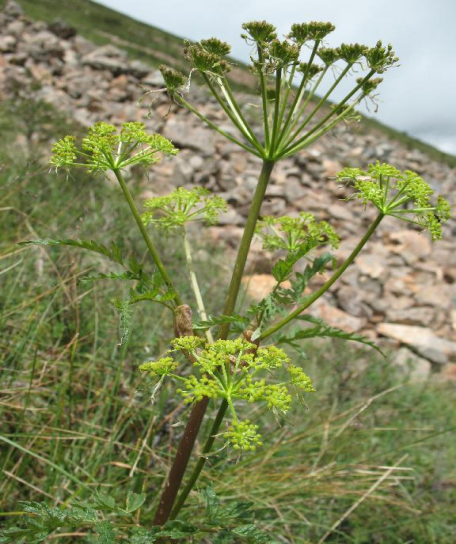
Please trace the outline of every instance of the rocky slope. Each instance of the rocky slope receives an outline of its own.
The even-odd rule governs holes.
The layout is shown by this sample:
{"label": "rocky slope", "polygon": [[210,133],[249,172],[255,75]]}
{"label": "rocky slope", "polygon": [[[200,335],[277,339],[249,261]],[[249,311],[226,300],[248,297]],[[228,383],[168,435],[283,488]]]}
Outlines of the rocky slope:
{"label": "rocky slope", "polygon": [[[35,97],[51,103],[84,126],[102,120],[117,124],[125,121],[143,120],[151,130],[161,132],[182,149],[178,156],[155,167],[149,179],[145,196],[163,193],[176,186],[200,184],[227,198],[230,210],[221,218],[220,225],[209,230],[213,239],[235,250],[248,211],[260,166],[258,161],[202,125],[196,117],[170,103],[166,93],[159,92],[163,85],[160,73],[136,60],[130,60],[125,52],[113,46],[97,47],[80,36],[62,22],[50,25],[27,21],[18,5],[10,2],[0,15],[0,98],[8,97],[13,86],[29,88],[32,82],[39,82]],[[454,239],[456,225],[453,220],[446,226],[443,240],[432,245],[427,235],[391,219],[384,221],[375,237],[335,289],[322,300],[314,312],[338,327],[388,341],[399,349],[396,362],[403,365],[410,356],[416,361],[416,374],[426,376],[432,368],[452,375],[456,361],[456,243]],[[421,152],[411,151],[379,134],[362,134],[352,126],[342,126],[299,155],[277,164],[262,213],[277,214],[311,211],[320,219],[328,220],[338,231],[343,241],[336,255],[341,259],[353,248],[374,213],[357,202],[341,202],[346,194],[331,178],[345,165],[364,167],[374,160],[389,162],[401,169],[411,169],[423,176],[437,190],[452,200],[456,171],[448,166],[433,161]],[[254,297],[263,297],[271,286],[270,255],[264,255],[255,244],[253,249],[247,288]],[[209,118],[223,122],[223,116],[203,90],[193,85],[191,90],[192,98]],[[139,103],[145,89],[153,91]]]}

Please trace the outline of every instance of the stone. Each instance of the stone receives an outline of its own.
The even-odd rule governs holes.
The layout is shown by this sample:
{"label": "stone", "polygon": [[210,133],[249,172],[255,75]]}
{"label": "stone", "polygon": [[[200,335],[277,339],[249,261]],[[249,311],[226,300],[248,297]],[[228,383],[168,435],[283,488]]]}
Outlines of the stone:
{"label": "stone", "polygon": [[362,300],[362,296],[358,289],[345,285],[344,285],[337,290],[337,300],[342,310],[356,317],[371,317],[373,312]]}
{"label": "stone", "polygon": [[424,327],[403,325],[388,323],[381,323],[377,328],[377,333],[393,339],[407,346],[421,356],[437,364],[445,364],[450,361],[456,359],[456,343],[439,337],[431,330]]}
{"label": "stone", "polygon": [[374,279],[385,279],[386,266],[386,262],[384,257],[380,255],[376,254],[369,254],[365,253],[367,254],[362,254],[357,257],[356,264],[359,270],[364,274]]}
{"label": "stone", "polygon": [[318,302],[311,307],[311,313],[313,316],[320,317],[332,326],[343,330],[347,332],[358,332],[366,325],[366,319],[352,316],[349,314],[335,307],[323,302],[322,303],[320,298]]}
{"label": "stone", "polygon": [[389,235],[391,240],[395,245],[391,249],[393,252],[401,255],[409,265],[414,264],[430,255],[432,248],[431,243],[427,235],[413,230],[400,230]]}
{"label": "stone", "polygon": [[77,32],[75,28],[70,26],[65,21],[57,19],[48,26],[48,30],[60,38],[64,40],[69,40],[75,36]]}
{"label": "stone", "polygon": [[432,369],[431,363],[427,360],[417,355],[408,349],[404,347],[391,355],[390,358],[391,363],[403,372],[411,382],[417,382],[427,380],[430,376]]}
{"label": "stone", "polygon": [[416,325],[428,327],[432,324],[435,318],[435,311],[429,307],[418,307],[414,306],[401,309],[396,309],[392,308],[387,310],[386,314],[388,321],[401,324],[410,325]]}
{"label": "stone", "polygon": [[152,70],[154,71],[150,71],[143,77],[142,82],[144,85],[148,85],[153,87],[162,88],[164,87],[164,80],[160,70]]}
{"label": "stone", "polygon": [[16,46],[17,41],[15,37],[11,35],[8,35],[4,36],[0,36],[0,51],[4,53],[9,53],[14,51]]}
{"label": "stone", "polygon": [[[260,301],[272,292],[277,283],[273,276],[269,274],[251,274],[243,277],[242,282],[246,289],[247,295],[255,301],[258,302]],[[281,285],[285,288],[290,288],[290,283],[287,281]]]}
{"label": "stone", "polygon": [[16,2],[12,0],[8,0],[5,6],[2,11],[2,13],[8,17],[13,18],[18,18],[24,15],[24,12],[22,7]]}
{"label": "stone", "polygon": [[202,125],[194,126],[185,121],[172,118],[167,121],[163,133],[165,137],[169,139],[179,148],[184,148],[192,149],[200,153],[205,157],[211,157],[215,152],[215,139],[212,131]]}
{"label": "stone", "polygon": [[456,285],[420,285],[414,284],[413,289],[415,292],[415,299],[419,304],[430,305],[437,307],[448,309],[448,310],[455,306],[456,300]]}

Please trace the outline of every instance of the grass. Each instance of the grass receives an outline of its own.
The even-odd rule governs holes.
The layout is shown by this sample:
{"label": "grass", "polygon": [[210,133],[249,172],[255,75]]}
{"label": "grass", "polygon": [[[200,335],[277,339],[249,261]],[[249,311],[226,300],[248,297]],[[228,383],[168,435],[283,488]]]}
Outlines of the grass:
{"label": "grass", "polygon": [[[76,498],[87,498],[93,489],[102,488],[121,501],[128,490],[147,492],[149,498],[141,511],[141,523],[151,524],[154,502],[168,468],[186,413],[169,386],[162,388],[152,405],[149,391],[136,370],[139,363],[165,350],[173,327],[170,316],[150,303],[138,308],[133,324],[133,333],[126,344],[118,346],[118,317],[111,300],[126,295],[126,287],[112,282],[84,283],[77,280],[95,269],[107,272],[105,261],[91,258],[81,251],[17,246],[18,241],[43,237],[75,237],[118,241],[125,251],[144,256],[144,248],[115,185],[99,178],[55,176],[39,158],[49,153],[48,135],[61,136],[73,128],[47,105],[16,101],[1,104],[0,179],[0,354],[1,360],[0,433],[0,515],[5,526],[20,523],[19,500],[37,500],[62,507]],[[225,449],[213,455],[198,489],[211,482],[225,501],[250,499],[259,507],[259,525],[285,543],[321,542],[366,544],[387,543],[450,544],[456,540],[456,524],[454,518],[455,488],[454,387],[435,384],[405,385],[389,364],[368,352],[328,343],[324,347],[310,346],[306,370],[313,378],[319,392],[308,398],[308,406],[294,412],[283,427],[264,413],[251,414],[267,429],[264,449],[239,459]],[[200,262],[206,298],[215,310],[223,296],[212,270],[222,270],[223,255],[214,254],[212,267]],[[173,241],[161,241],[161,248],[186,300],[189,296],[180,249],[171,254],[166,247],[177,247]],[[194,520],[201,512],[201,497],[196,491],[183,515]],[[85,533],[80,536],[58,537],[57,542],[89,542]],[[130,183],[138,200],[141,189],[139,182]]]}
{"label": "grass", "polygon": [[[27,16],[34,20],[51,22],[57,19],[63,20],[72,26],[83,36],[97,44],[102,45],[110,43],[128,51],[132,57],[156,67],[163,63],[187,72],[188,66],[183,57],[182,38],[139,21],[89,0],[74,0],[67,2],[56,0],[19,0]],[[387,126],[372,118],[362,117],[361,130],[371,133],[373,131],[399,142],[410,150],[419,149],[433,160],[446,163],[452,167],[456,167],[456,156],[444,152],[405,133]],[[236,60],[235,67],[230,76],[234,88],[240,91],[251,92],[254,82],[246,65]],[[0,0],[0,10],[5,4],[7,0]]]}

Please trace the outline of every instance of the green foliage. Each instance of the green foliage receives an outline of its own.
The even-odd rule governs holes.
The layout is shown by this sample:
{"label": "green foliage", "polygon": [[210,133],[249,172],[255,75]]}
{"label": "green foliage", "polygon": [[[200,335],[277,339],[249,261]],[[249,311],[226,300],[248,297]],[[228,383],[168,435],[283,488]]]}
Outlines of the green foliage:
{"label": "green foliage", "polygon": [[307,315],[303,315],[296,318],[311,324],[314,326],[294,330],[291,334],[280,336],[277,340],[277,344],[288,344],[300,351],[299,345],[296,341],[318,337],[325,338],[337,338],[356,342],[364,344],[376,350],[383,355],[382,351],[374,342],[363,336],[355,333],[350,333],[331,326],[319,318],[317,318]]}
{"label": "green foliage", "polygon": [[[147,134],[144,123],[138,122],[131,122],[123,123],[119,132],[114,125],[100,122],[89,128],[88,135],[82,139],[82,144],[79,149],[76,145],[76,138],[72,136],[67,136],[55,143],[53,149],[53,155],[49,162],[57,169],[62,168],[67,170],[74,166],[85,167],[92,172],[111,170],[120,170],[128,166],[137,164],[147,167],[157,162],[159,151],[165,155],[176,155],[177,151],[169,140],[158,134]],[[77,162],[79,158],[87,162]]]}
{"label": "green foliage", "polygon": [[210,191],[199,187],[195,187],[189,190],[180,187],[165,196],[151,198],[145,201],[144,206],[148,211],[141,216],[145,225],[154,224],[166,229],[170,229],[178,227],[183,227],[186,223],[200,221],[208,225],[212,225],[217,223],[220,212],[226,211],[227,207],[226,201],[217,195],[211,195]]}
{"label": "green foliage", "polygon": [[384,215],[388,215],[407,222],[419,225],[425,230],[429,230],[433,240],[441,239],[442,235],[442,225],[450,218],[450,207],[447,201],[442,197],[438,196],[436,203],[432,203],[431,198],[434,192],[428,183],[415,173],[407,170],[403,172],[388,164],[382,164],[378,163],[369,165],[367,171],[356,168],[346,168],[338,174],[337,179],[341,181],[350,183],[356,191],[351,198],[359,198],[366,204],[370,201]]}

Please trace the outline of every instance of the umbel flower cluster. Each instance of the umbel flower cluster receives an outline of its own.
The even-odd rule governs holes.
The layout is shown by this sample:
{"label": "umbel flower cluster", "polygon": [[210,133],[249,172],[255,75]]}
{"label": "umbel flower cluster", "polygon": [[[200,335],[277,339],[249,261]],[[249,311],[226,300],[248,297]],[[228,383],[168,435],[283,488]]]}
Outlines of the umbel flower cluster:
{"label": "umbel flower cluster", "polygon": [[349,198],[359,198],[366,204],[370,201],[384,215],[388,215],[407,222],[418,225],[425,230],[429,230],[433,240],[441,239],[442,235],[442,226],[450,217],[450,205],[442,196],[438,196],[433,203],[434,190],[418,174],[407,170],[403,172],[388,164],[382,164],[378,163],[369,165],[367,171],[357,168],[344,168],[337,176],[338,180],[352,185],[355,191]]}
{"label": "umbel flower cluster", "polygon": [[[379,41],[373,48],[360,44],[342,44],[338,47],[332,48],[325,47],[324,40],[336,28],[329,22],[312,22],[292,25],[291,30],[284,40],[279,40],[275,26],[265,21],[255,21],[242,25],[245,32],[242,36],[252,49],[251,70],[258,80],[263,129],[262,138],[250,125],[246,111],[238,103],[232,91],[227,75],[232,67],[228,57],[232,47],[216,38],[211,38],[194,43],[186,42],[184,52],[191,69],[190,75],[194,72],[199,74],[229,119],[240,133],[237,138],[219,127],[185,99],[190,79],[183,74],[165,66],[161,68],[167,90],[176,102],[193,112],[202,120],[231,141],[264,160],[275,162],[292,155],[310,144],[341,121],[352,119],[355,107],[365,98],[372,95],[382,80],[374,76],[397,64],[397,59],[391,45],[385,46]],[[352,88],[343,99],[332,108],[327,108],[327,101],[341,82],[350,74],[353,78]],[[325,76],[333,72],[338,75],[322,98],[317,100],[317,92]],[[317,112],[322,108],[326,110],[321,120],[315,121]]]}
{"label": "umbel flower cluster", "polygon": [[257,224],[256,233],[263,241],[263,249],[272,251],[277,250],[285,250],[291,253],[297,253],[306,254],[315,248],[321,245],[328,245],[335,249],[339,246],[339,238],[333,227],[325,221],[318,222],[313,214],[305,212],[301,212],[297,217],[285,216],[280,217],[266,216],[261,219]]}
{"label": "umbel flower cluster", "polygon": [[[172,341],[172,346],[166,357],[140,365],[139,369],[147,374],[159,383],[167,377],[172,378],[181,385],[177,391],[183,398],[185,403],[199,402],[203,397],[224,399],[228,404],[231,416],[229,429],[223,434],[226,439],[236,450],[253,450],[261,444],[261,436],[256,425],[246,419],[242,420],[239,415],[237,406],[239,401],[263,403],[271,410],[278,414],[286,414],[290,408],[294,396],[298,398],[305,392],[314,392],[310,379],[299,366],[293,365],[284,351],[274,346],[259,347],[241,338],[234,340],[218,340],[209,344],[197,336],[183,336]],[[184,376],[177,373],[179,366],[175,356],[178,351],[183,351],[192,362],[197,373]]]}
{"label": "umbel flower cluster", "polygon": [[186,223],[198,221],[203,222],[207,225],[212,225],[217,223],[219,214],[227,209],[227,203],[222,197],[215,195],[211,195],[210,191],[200,187],[195,187],[189,190],[180,187],[167,195],[158,197],[154,197],[145,201],[144,206],[148,211],[143,214],[142,219],[145,225],[152,224],[168,229],[179,227],[183,227]]}
{"label": "umbel flower cluster", "polygon": [[119,131],[114,125],[100,122],[89,128],[88,135],[83,139],[80,148],[76,146],[76,140],[74,136],[67,136],[55,143],[53,147],[53,155],[50,162],[56,169],[62,168],[68,170],[72,167],[83,167],[92,172],[109,170],[118,171],[128,166],[138,164],[148,167],[158,161],[160,152],[166,155],[176,155],[178,151],[169,140],[158,134],[147,134],[144,123],[138,122],[128,122],[122,124]]}

